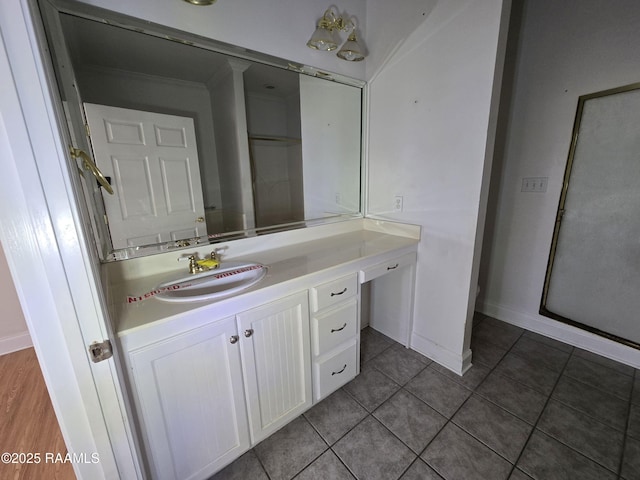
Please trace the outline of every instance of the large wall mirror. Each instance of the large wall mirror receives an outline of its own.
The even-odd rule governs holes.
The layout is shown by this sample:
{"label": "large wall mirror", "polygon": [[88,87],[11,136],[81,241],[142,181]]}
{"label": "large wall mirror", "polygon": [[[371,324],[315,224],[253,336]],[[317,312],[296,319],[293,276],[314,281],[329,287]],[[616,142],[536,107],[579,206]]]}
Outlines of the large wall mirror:
{"label": "large wall mirror", "polygon": [[361,211],[361,151],[362,83],[174,30],[81,4],[43,0],[39,2],[62,106],[60,114],[69,127],[69,142],[81,175],[78,182],[101,258],[106,261],[129,258],[183,247],[292,228],[359,215]]}

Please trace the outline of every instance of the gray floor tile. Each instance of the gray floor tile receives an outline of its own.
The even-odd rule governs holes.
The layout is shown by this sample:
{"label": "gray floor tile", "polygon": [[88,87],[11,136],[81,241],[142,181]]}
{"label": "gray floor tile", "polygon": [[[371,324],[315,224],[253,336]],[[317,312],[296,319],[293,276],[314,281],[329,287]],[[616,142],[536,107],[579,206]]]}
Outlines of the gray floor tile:
{"label": "gray floor tile", "polygon": [[343,389],[352,396],[365,408],[370,412],[374,410],[397,391],[400,389],[400,385],[397,384],[385,375],[373,367],[363,366],[359,375],[353,380],[344,386]]}
{"label": "gray floor tile", "polygon": [[628,435],[640,441],[640,405],[632,404],[630,410],[629,417],[628,421],[627,434]]}
{"label": "gray floor tile", "polygon": [[469,398],[452,419],[454,423],[499,454],[511,462],[515,463],[527,440],[533,427],[497,406],[481,397],[474,395]]}
{"label": "gray floor tile", "polygon": [[[329,479],[334,480],[352,480],[355,478],[331,450],[328,450],[310,465],[302,471],[299,475],[295,477],[295,480],[325,480]],[[245,480],[253,480],[253,477],[245,477]]]}
{"label": "gray floor tile", "polygon": [[633,386],[633,378],[616,370],[604,366],[598,363],[573,355],[568,364],[563,374],[617,396],[626,401],[630,399],[631,390]]}
{"label": "gray floor tile", "polygon": [[476,393],[490,400],[518,417],[531,424],[535,424],[543,409],[547,401],[546,396],[522,384],[494,372],[492,372],[476,390]]}
{"label": "gray floor tile", "polygon": [[563,351],[527,337],[523,336],[515,343],[510,352],[511,353],[524,357],[532,363],[540,365],[556,372],[561,372],[569,359],[570,353]]}
{"label": "gray floor tile", "polygon": [[429,367],[444,375],[450,379],[470,389],[475,389],[484,379],[490,372],[489,368],[480,364],[475,364],[470,367],[470,369],[461,376],[442,366],[434,362]]}
{"label": "gray floor tile", "polygon": [[517,340],[520,337],[524,330],[493,319],[488,317],[480,323],[477,328],[473,328],[472,335],[474,338],[497,346],[500,348],[508,350]]}
{"label": "gray floor tile", "polygon": [[426,368],[426,362],[417,357],[418,353],[399,345],[394,345],[375,357],[370,361],[370,365],[377,369],[389,377],[398,384],[403,385],[425,368]]}
{"label": "gray floor tile", "polygon": [[582,358],[595,362],[629,376],[633,376],[634,368],[630,366],[621,363],[607,358],[602,356],[579,348],[575,348],[573,354]]}
{"label": "gray floor tile", "polygon": [[409,382],[405,387],[409,391],[425,402],[444,416],[450,418],[466,399],[471,395],[471,391],[430,368],[426,368]]}
{"label": "gray floor tile", "polygon": [[401,475],[414,460],[416,455],[374,418],[369,416],[334,445],[333,450],[349,469],[358,479],[375,480],[397,480]]}
{"label": "gray floor tile", "polygon": [[421,455],[422,459],[445,479],[484,480],[488,479],[497,480],[506,480],[513,466],[480,442],[454,424],[448,423],[445,427]]}
{"label": "gray floor tile", "polygon": [[540,418],[537,428],[554,438],[616,473],[620,463],[623,447],[624,433],[579,412],[556,401],[551,400]]}
{"label": "gray floor tile", "polygon": [[248,479],[263,480],[269,480],[267,475],[255,454],[254,450],[250,450],[232,463],[209,479],[210,480],[244,480]]}
{"label": "gray floor tile", "polygon": [[637,370],[635,374],[634,386],[633,388],[632,399],[632,403],[636,404],[640,404],[640,370]]}
{"label": "gray floor tile", "polygon": [[593,387],[572,379],[566,376],[562,376],[552,394],[553,398],[571,407],[595,418],[619,430],[624,430],[627,421],[628,403],[614,396]]}
{"label": "gray floor tile", "polygon": [[376,410],[373,415],[393,433],[415,452],[420,453],[446,423],[447,419],[413,395],[404,390],[400,390]]}
{"label": "gray floor tile", "polygon": [[417,459],[410,467],[401,478],[401,480],[442,480],[442,477],[438,475],[435,471],[420,459]]}
{"label": "gray floor tile", "polygon": [[303,414],[329,445],[333,444],[364,418],[369,413],[348,394],[347,395],[341,388]]}
{"label": "gray floor tile", "polygon": [[621,472],[621,477],[626,480],[640,480],[640,441],[627,437],[625,444],[625,448]]}
{"label": "gray floor tile", "polygon": [[319,456],[328,448],[326,444],[309,423],[304,418],[300,416],[260,443],[253,449],[272,480],[288,480],[302,470]]}
{"label": "gray floor tile", "polygon": [[509,480],[532,480],[531,478],[520,470],[518,469],[514,469],[510,477],[509,476]]}
{"label": "gray floor tile", "polygon": [[559,372],[550,370],[542,366],[536,362],[521,356],[510,353],[508,353],[495,368],[494,372],[501,374],[526,385],[546,395],[551,392],[559,376]]}
{"label": "gray floor tile", "polygon": [[526,331],[523,335],[525,337],[548,345],[565,352],[570,353],[574,350],[574,347],[570,345],[548,337],[530,331]]}
{"label": "gray floor tile", "polygon": [[527,444],[521,457],[518,462],[517,467],[536,480],[615,480],[617,476],[591,460],[543,433],[536,430]]}
{"label": "gray floor tile", "polygon": [[481,364],[491,368],[495,367],[497,365],[507,352],[507,349],[500,348],[481,339],[472,337],[471,343],[472,357],[472,362],[475,364]]}
{"label": "gray floor tile", "polygon": [[361,343],[360,347],[361,359],[362,362],[367,362],[393,345],[395,342],[384,335],[377,332],[369,327],[365,327],[361,332]]}
{"label": "gray floor tile", "polygon": [[486,317],[486,315],[476,311],[473,316],[473,325],[474,327],[480,324]]}

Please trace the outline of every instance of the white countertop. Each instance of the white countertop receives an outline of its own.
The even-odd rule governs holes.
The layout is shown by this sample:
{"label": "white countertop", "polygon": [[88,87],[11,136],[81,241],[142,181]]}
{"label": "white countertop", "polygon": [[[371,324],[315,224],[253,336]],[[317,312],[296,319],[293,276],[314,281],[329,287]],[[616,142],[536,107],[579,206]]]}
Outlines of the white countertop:
{"label": "white countertop", "polygon": [[[328,230],[312,232],[310,228],[305,234],[317,233],[321,238],[291,243],[284,247],[255,250],[247,255],[234,257],[229,260],[258,262],[268,266],[267,275],[257,284],[233,296],[207,300],[181,303],[170,303],[152,297],[128,304],[127,296],[137,297],[149,292],[162,282],[182,276],[187,272],[186,264],[174,262],[180,252],[171,253],[172,268],[146,275],[112,275],[113,281],[108,284],[108,298],[116,332],[120,337],[152,325],[169,321],[179,315],[200,310],[211,309],[215,304],[215,316],[220,317],[248,309],[277,298],[344,275],[350,274],[400,255],[417,251],[419,239],[419,227],[413,230],[402,224],[396,229],[388,222],[379,222],[363,219],[355,226],[334,234]],[[264,244],[273,245],[273,239],[264,239]],[[150,257],[146,262],[153,262],[154,257]]]}

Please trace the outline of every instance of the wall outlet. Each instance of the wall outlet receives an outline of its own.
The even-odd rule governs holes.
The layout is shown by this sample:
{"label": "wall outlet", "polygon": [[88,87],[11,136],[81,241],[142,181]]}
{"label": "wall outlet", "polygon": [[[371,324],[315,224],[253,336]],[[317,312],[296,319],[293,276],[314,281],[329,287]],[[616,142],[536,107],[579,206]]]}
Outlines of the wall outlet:
{"label": "wall outlet", "polygon": [[403,210],[403,196],[396,196],[394,197],[394,201],[393,208],[394,212],[402,212]]}
{"label": "wall outlet", "polygon": [[527,192],[544,193],[547,189],[548,177],[527,177],[522,179],[521,192]]}

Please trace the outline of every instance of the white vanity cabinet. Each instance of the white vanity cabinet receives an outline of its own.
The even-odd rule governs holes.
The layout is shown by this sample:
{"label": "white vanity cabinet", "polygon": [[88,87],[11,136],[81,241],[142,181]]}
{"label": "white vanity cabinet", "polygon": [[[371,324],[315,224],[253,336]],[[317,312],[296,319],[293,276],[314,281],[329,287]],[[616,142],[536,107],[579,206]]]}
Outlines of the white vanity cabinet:
{"label": "white vanity cabinet", "polygon": [[311,339],[313,355],[313,367],[314,401],[319,401],[354,378],[359,373],[359,311],[360,307],[358,291],[359,285],[356,273],[314,287],[310,290],[311,302]]}
{"label": "white vanity cabinet", "polygon": [[[310,407],[312,403],[308,294],[304,291],[281,299],[152,343],[129,351],[128,360],[135,388],[137,405],[152,479],[205,479]],[[186,314],[175,320],[188,326],[192,321],[201,322],[207,311]]]}
{"label": "white vanity cabinet", "polygon": [[[112,276],[123,281],[114,283],[110,291],[121,345],[125,356],[137,422],[136,435],[150,479],[205,480],[358,375],[360,368],[360,329],[364,323],[407,346],[410,340],[418,231],[409,226],[396,227],[408,236],[389,234],[390,224],[364,220],[327,228],[332,234],[317,238],[318,229],[303,229],[286,235],[302,236],[284,248],[279,236],[250,238],[233,244],[233,248],[246,248],[250,261],[268,265],[268,273],[259,284],[241,293],[205,303],[200,301],[168,303],[152,297],[124,305],[120,299],[132,292],[143,292],[156,288],[158,276],[138,276],[139,271],[162,272],[175,264],[175,253],[113,266]],[[265,242],[279,248],[260,250]],[[333,230],[338,227],[349,230],[338,234]],[[361,229],[363,221],[371,230]]]}
{"label": "white vanity cabinet", "polygon": [[[204,479],[250,448],[249,434],[242,377],[240,350],[235,317],[230,317],[129,352],[128,358],[135,385],[139,417],[152,479]],[[188,315],[183,320],[189,322]]]}
{"label": "white vanity cabinet", "polygon": [[243,374],[248,403],[249,422],[252,444],[258,443],[312,406],[309,329],[309,310],[306,291],[248,311],[237,315],[240,337]]}

